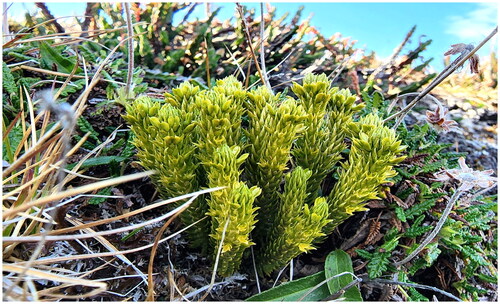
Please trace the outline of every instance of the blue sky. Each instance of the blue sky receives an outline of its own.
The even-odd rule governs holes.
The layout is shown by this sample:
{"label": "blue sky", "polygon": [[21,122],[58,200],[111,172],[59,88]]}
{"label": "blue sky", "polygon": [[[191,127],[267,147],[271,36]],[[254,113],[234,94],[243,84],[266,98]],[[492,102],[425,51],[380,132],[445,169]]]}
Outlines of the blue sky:
{"label": "blue sky", "polygon": [[[380,58],[387,58],[400,43],[413,25],[417,25],[417,29],[412,39],[412,43],[406,46],[403,52],[416,47],[419,39],[433,39],[432,43],[424,54],[426,58],[434,57],[432,65],[438,68],[442,68],[443,53],[448,50],[450,45],[456,43],[479,43],[498,24],[498,5],[491,2],[474,3],[456,2],[429,3],[429,2],[397,3],[391,2],[379,3],[375,2],[361,3],[320,2],[313,3],[298,2],[271,2],[277,9],[277,17],[288,11],[292,15],[302,5],[306,6],[301,17],[306,18],[312,14],[311,24],[327,37],[337,32],[358,41],[356,46],[371,51],[375,51]],[[47,4],[54,16],[82,15],[86,4],[84,2],[72,3],[57,2]],[[212,9],[218,6],[223,7],[218,15],[220,20],[234,16],[234,3],[211,3]],[[36,10],[33,3],[14,3],[9,10],[9,15],[19,17],[27,8],[31,11]],[[493,49],[497,51],[497,42],[496,37],[480,50],[480,56],[487,55]],[[203,18],[205,14],[205,5],[199,5],[192,16]],[[260,3],[245,3],[245,5],[259,9]]]}

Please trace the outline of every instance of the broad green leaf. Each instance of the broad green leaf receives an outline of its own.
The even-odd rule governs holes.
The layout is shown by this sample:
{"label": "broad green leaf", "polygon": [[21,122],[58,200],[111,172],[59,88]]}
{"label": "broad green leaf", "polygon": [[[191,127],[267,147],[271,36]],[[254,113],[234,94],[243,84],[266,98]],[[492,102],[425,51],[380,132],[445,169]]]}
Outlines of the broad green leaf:
{"label": "broad green leaf", "polygon": [[[347,253],[341,250],[335,250],[328,255],[325,262],[325,274],[326,278],[329,278],[344,272],[349,272],[354,273],[352,265],[352,261]],[[346,274],[337,278],[328,281],[327,285],[331,294],[335,294],[342,288],[346,286],[354,280],[351,275]],[[361,294],[359,290],[355,285],[345,291],[342,297],[344,297],[346,301],[363,301]]]}
{"label": "broad green leaf", "polygon": [[[309,290],[325,280],[325,271],[322,271],[315,274],[290,282],[285,283],[253,296],[247,299],[246,301],[297,301],[303,297]],[[303,301],[319,301],[328,297],[330,294],[326,283],[312,292],[303,299]]]}
{"label": "broad green leaf", "polygon": [[[45,42],[41,41],[40,44],[40,48],[41,64],[45,67],[51,69],[53,65],[56,65],[58,72],[71,73],[74,67],[75,63],[75,58],[71,59],[62,56],[58,49],[51,46]],[[81,72],[81,68],[77,68],[76,73]]]}

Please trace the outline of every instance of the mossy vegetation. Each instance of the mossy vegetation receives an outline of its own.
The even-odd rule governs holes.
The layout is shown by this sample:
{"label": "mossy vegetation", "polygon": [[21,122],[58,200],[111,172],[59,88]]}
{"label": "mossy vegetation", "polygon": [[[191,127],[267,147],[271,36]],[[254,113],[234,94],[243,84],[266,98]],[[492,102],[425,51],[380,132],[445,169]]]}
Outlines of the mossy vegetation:
{"label": "mossy vegetation", "polygon": [[[396,54],[386,66],[374,54],[362,55],[351,40],[337,35],[325,38],[313,25],[314,19],[301,19],[301,9],[291,16],[278,16],[270,5],[264,13],[242,7],[232,20],[218,20],[218,10],[207,9],[207,17],[199,21],[189,17],[197,3],[164,3],[130,4],[131,20],[121,3],[88,3],[85,18],[72,20],[73,29],[49,17],[43,3],[36,3],[42,14],[27,15],[24,23],[9,19],[11,36],[6,36],[3,47],[3,238],[5,300],[26,301],[71,299],[120,301],[131,296],[135,300],[243,300],[278,283],[278,289],[252,298],[333,300],[348,287],[358,300],[463,300],[496,300],[497,279],[497,196],[488,189],[478,193],[476,188],[495,187],[491,157],[482,152],[475,165],[462,158],[472,151],[464,142],[468,132],[447,139],[438,132],[460,132],[463,116],[444,100],[462,98],[483,114],[496,109],[497,70],[494,53],[489,64],[472,56],[475,75],[454,74],[445,79],[428,70],[430,59],[419,59],[431,40],[410,41],[417,29],[412,28],[403,42],[408,54]],[[452,47],[457,56],[472,55],[470,46],[458,44]],[[420,103],[406,114],[398,112],[419,95]],[[448,61],[447,72],[457,69],[457,59]],[[314,292],[310,289],[325,280],[330,280]],[[423,93],[429,84],[435,97]],[[348,271],[348,275],[332,280],[332,276]],[[182,21],[175,25],[174,14]]]}
{"label": "mossy vegetation", "polygon": [[[259,87],[247,93],[233,76],[217,81],[217,85],[209,90],[198,90],[186,83],[166,95],[166,103],[154,102],[148,98],[139,98],[127,106],[127,113],[124,117],[131,126],[141,164],[148,170],[158,168],[159,173],[154,179],[166,198],[181,195],[179,191],[192,190],[194,186],[209,187],[226,186],[224,190],[212,193],[206,201],[199,200],[180,217],[189,225],[207,215],[207,223],[198,227],[211,227],[210,234],[201,228],[190,231],[194,247],[208,248],[215,255],[221,245],[219,273],[229,275],[237,271],[245,249],[256,243],[258,269],[267,274],[283,266],[302,252],[309,252],[318,241],[355,212],[365,210],[364,203],[370,199],[377,199],[381,185],[397,174],[392,168],[406,157],[400,155],[404,150],[394,131],[384,126],[381,119],[372,113],[358,120],[355,115],[364,105],[354,103],[355,97],[346,90],[331,87],[327,77],[323,75],[306,75],[303,86],[294,83],[293,88],[299,99],[274,94],[265,87]],[[336,169],[340,176],[329,196],[321,188],[321,182]],[[345,161],[338,163],[342,159],[341,152],[347,148],[346,139],[353,141]],[[244,120],[248,122],[248,126],[243,125]]]}

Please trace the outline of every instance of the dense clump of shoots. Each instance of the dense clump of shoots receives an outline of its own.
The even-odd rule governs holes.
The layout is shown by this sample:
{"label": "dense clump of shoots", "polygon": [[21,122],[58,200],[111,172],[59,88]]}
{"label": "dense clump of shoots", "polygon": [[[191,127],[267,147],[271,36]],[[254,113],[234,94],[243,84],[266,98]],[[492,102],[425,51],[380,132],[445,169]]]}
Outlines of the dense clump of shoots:
{"label": "dense clump of shoots", "polygon": [[[171,104],[161,104],[153,101],[148,97],[140,97],[134,103],[127,105],[127,113],[124,117],[130,125],[132,131],[135,136],[133,142],[137,149],[137,154],[141,165],[148,170],[155,170],[159,173],[153,178],[162,196],[167,198],[178,196],[198,190],[199,186],[196,176],[198,164],[195,157],[195,148],[192,144],[195,137],[193,131],[195,127],[192,121],[192,114]],[[198,220],[204,216],[206,209],[200,197],[192,203],[191,207],[181,214],[182,221],[188,225]],[[205,248],[207,241],[207,224],[195,225],[189,232],[194,246]],[[178,100],[186,99],[187,94],[182,96],[178,95]]]}
{"label": "dense clump of shoots", "polygon": [[[207,216],[207,220],[194,226],[189,235],[194,245],[207,250],[218,263],[218,274],[230,275],[239,269],[245,249],[256,244],[257,266],[260,274],[268,274],[281,267],[300,254],[314,249],[314,244],[355,212],[364,210],[364,201],[377,198],[382,184],[396,173],[391,167],[403,159],[397,156],[403,149],[394,132],[384,126],[377,116],[369,115],[354,123],[355,116],[363,107],[349,91],[333,88],[325,75],[307,75],[302,85],[294,84],[292,89],[298,99],[275,94],[265,87],[260,87],[248,92],[243,89],[242,84],[233,77],[220,80],[211,89],[203,90],[186,83],[165,94],[165,104],[141,97],[128,107],[126,118],[135,134],[139,159],[145,168],[158,170],[159,174],[155,181],[164,196],[174,196],[203,187],[225,187],[204,199],[197,199],[181,218],[187,225]],[[321,185],[328,175],[335,171],[342,158],[340,153],[349,151],[349,159],[341,164],[339,179],[328,197],[322,197]],[[347,138],[353,142],[348,151]]]}
{"label": "dense clump of shoots", "polygon": [[221,241],[223,242],[218,272],[223,275],[230,275],[239,269],[244,250],[254,244],[250,239],[250,233],[253,229],[256,222],[255,217],[255,212],[258,208],[253,207],[253,202],[260,193],[260,188],[256,187],[249,188],[243,183],[238,181],[240,173],[238,169],[247,157],[248,153],[238,156],[241,150],[239,146],[231,148],[225,144],[215,150],[212,160],[203,164],[207,170],[208,182],[209,187],[226,186],[226,188],[216,192],[213,192],[207,202],[209,209],[207,214],[212,220],[210,239],[214,241],[214,256]]}
{"label": "dense clump of shoots", "polygon": [[328,197],[328,201],[330,206],[330,218],[334,221],[328,226],[327,233],[331,232],[332,230],[355,212],[367,210],[364,206],[364,202],[371,199],[379,199],[380,185],[389,182],[389,178],[396,176],[396,171],[392,168],[406,157],[404,156],[397,157],[405,148],[398,139],[394,131],[384,126],[382,120],[377,116],[373,114],[369,114],[358,121],[349,124],[349,131],[352,142],[348,161],[343,163],[339,179]]}
{"label": "dense clump of shoots", "polygon": [[[223,80],[219,80],[217,85],[211,90],[201,92],[196,95],[192,109],[197,114],[195,131],[198,139],[191,144],[197,147],[196,158],[203,165],[198,172],[198,177],[201,183],[215,184],[229,187],[228,192],[219,200],[212,199],[205,207],[205,211],[214,210],[214,206],[220,203],[222,208],[234,208],[230,204],[232,199],[236,196],[233,183],[238,181],[238,169],[239,165],[230,167],[234,175],[228,176],[226,180],[213,180],[217,174],[214,170],[221,170],[218,178],[222,178],[229,170],[224,162],[215,167],[214,160],[223,158],[228,159],[228,155],[222,156],[223,151],[215,151],[220,147],[226,146],[235,151],[240,151],[241,135],[241,123],[244,110],[242,97],[245,93],[241,88],[241,84],[233,77],[229,77]],[[238,259],[231,255],[224,259],[228,254],[221,256],[221,273],[228,274],[240,265],[241,253]],[[219,241],[220,234],[214,237],[214,230],[224,227],[225,222],[217,222],[222,214],[214,218],[212,211],[211,224],[212,237]],[[249,200],[250,208],[253,201],[248,194],[243,199]],[[247,246],[248,240],[242,240],[241,246]],[[232,217],[233,220],[240,221],[244,218]],[[221,226],[214,228],[214,221]],[[247,213],[241,213],[241,217],[246,217]],[[204,180],[206,175],[208,175],[208,181]],[[230,226],[236,224],[231,221]],[[242,252],[245,247],[240,247]]]}
{"label": "dense clump of shoots", "polygon": [[338,161],[342,158],[340,154],[347,147],[344,141],[346,135],[345,126],[352,121],[352,115],[364,107],[362,104],[355,105],[356,96],[352,95],[348,90],[338,90],[338,88],[332,88],[326,75],[322,74],[318,76],[310,74],[305,77],[302,85],[294,83],[292,90],[297,96],[308,114],[305,124],[308,127],[301,138],[297,139],[293,152],[297,165],[311,170],[312,175],[308,182],[307,191],[309,194],[308,202],[312,202],[319,194],[321,183],[329,173],[331,173]]}
{"label": "dense clump of shoots", "polygon": [[[188,225],[208,215],[210,220],[195,225],[190,231],[190,239],[195,247],[201,247],[204,251],[218,247],[218,243],[223,242],[219,273],[226,275],[233,273],[239,266],[244,249],[253,244],[249,239],[249,235],[255,224],[255,209],[252,202],[261,192],[257,187],[249,188],[239,181],[239,167],[247,155],[238,156],[242,137],[241,121],[245,110],[243,104],[246,94],[241,85],[233,76],[218,81],[216,86],[211,90],[200,91],[198,87],[185,83],[164,96],[166,103],[162,105],[143,96],[127,107],[128,114],[124,117],[131,125],[131,129],[136,137],[135,141],[141,165],[159,171],[155,180],[163,196],[169,197],[182,194],[194,187],[211,186],[215,185],[226,187],[207,200],[199,199],[181,215],[181,220]],[[225,235],[223,240],[222,235],[223,228]]]}
{"label": "dense clump of shoots", "polygon": [[274,219],[268,215],[277,213],[279,209],[279,198],[278,191],[291,158],[290,154],[294,140],[298,138],[305,129],[304,122],[307,116],[302,106],[293,99],[289,98],[282,100],[279,94],[275,95],[263,86],[248,93],[248,99],[247,103],[249,126],[245,133],[248,145],[246,151],[250,153],[246,167],[248,180],[251,184],[259,186],[262,190],[262,194],[257,200],[257,204],[260,208],[258,218],[260,223],[257,229],[257,235],[266,237]]}
{"label": "dense clump of shoots", "polygon": [[311,207],[305,202],[307,195],[306,189],[308,180],[311,176],[311,171],[297,166],[292,172],[287,174],[285,178],[285,186],[284,193],[280,194],[280,205],[271,231],[269,236],[269,240],[262,249],[258,258],[260,269],[263,273],[267,274],[286,265],[292,259],[302,253],[315,249],[312,245],[314,239],[323,236],[322,229],[328,222],[328,205],[325,198],[321,197],[316,199],[314,203]]}

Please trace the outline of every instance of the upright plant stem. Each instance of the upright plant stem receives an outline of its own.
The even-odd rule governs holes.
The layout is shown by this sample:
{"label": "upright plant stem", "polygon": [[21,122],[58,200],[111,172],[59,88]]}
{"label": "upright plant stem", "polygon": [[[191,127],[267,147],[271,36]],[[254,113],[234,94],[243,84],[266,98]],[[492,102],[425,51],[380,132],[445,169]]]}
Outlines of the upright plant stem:
{"label": "upright plant stem", "polygon": [[260,36],[261,40],[260,47],[260,55],[262,70],[262,77],[263,75],[265,85],[271,90],[272,90],[266,70],[265,60],[264,41],[264,33],[265,23],[264,19],[263,6],[264,5],[262,2],[260,4],[261,12]]}
{"label": "upright plant stem", "polygon": [[92,16],[93,6],[94,8],[95,3],[87,3],[84,15],[85,15],[85,18],[83,23],[81,27],[82,33],[79,35],[82,37],[87,37],[89,36],[88,29],[93,17]]}
{"label": "upright plant stem", "polygon": [[125,92],[127,97],[131,89],[132,80],[133,78],[134,60],[133,35],[132,19],[131,18],[130,6],[128,2],[125,2],[124,5],[124,10],[125,8],[127,26],[128,36],[130,38],[127,43],[128,47],[128,68],[126,86]]}
{"label": "upright plant stem", "polygon": [[12,4],[11,3],[8,7],[7,5],[8,4],[4,2],[3,5],[3,15],[2,30],[4,34],[3,43],[5,43],[11,38],[8,21],[7,14],[8,9],[9,9]]}
{"label": "upright plant stem", "polygon": [[208,44],[206,38],[204,38],[205,46],[205,65],[206,69],[207,85],[210,89],[211,85],[210,70],[209,56],[208,51]]}
{"label": "upright plant stem", "polygon": [[49,10],[44,2],[35,2],[35,4],[41,11],[45,18],[46,18],[52,21],[51,22],[55,27],[58,33],[65,33],[65,29],[57,22],[55,17],[53,15]]}
{"label": "upright plant stem", "polygon": [[241,17],[244,26],[244,30],[245,34],[250,50],[251,55],[255,63],[256,68],[258,72],[262,82],[265,85],[271,90],[273,89],[269,86],[271,85],[267,86],[263,73],[260,67],[255,55],[255,51],[253,47],[251,37],[248,28],[248,26],[245,19],[242,6],[238,3],[236,3],[238,11]]}

